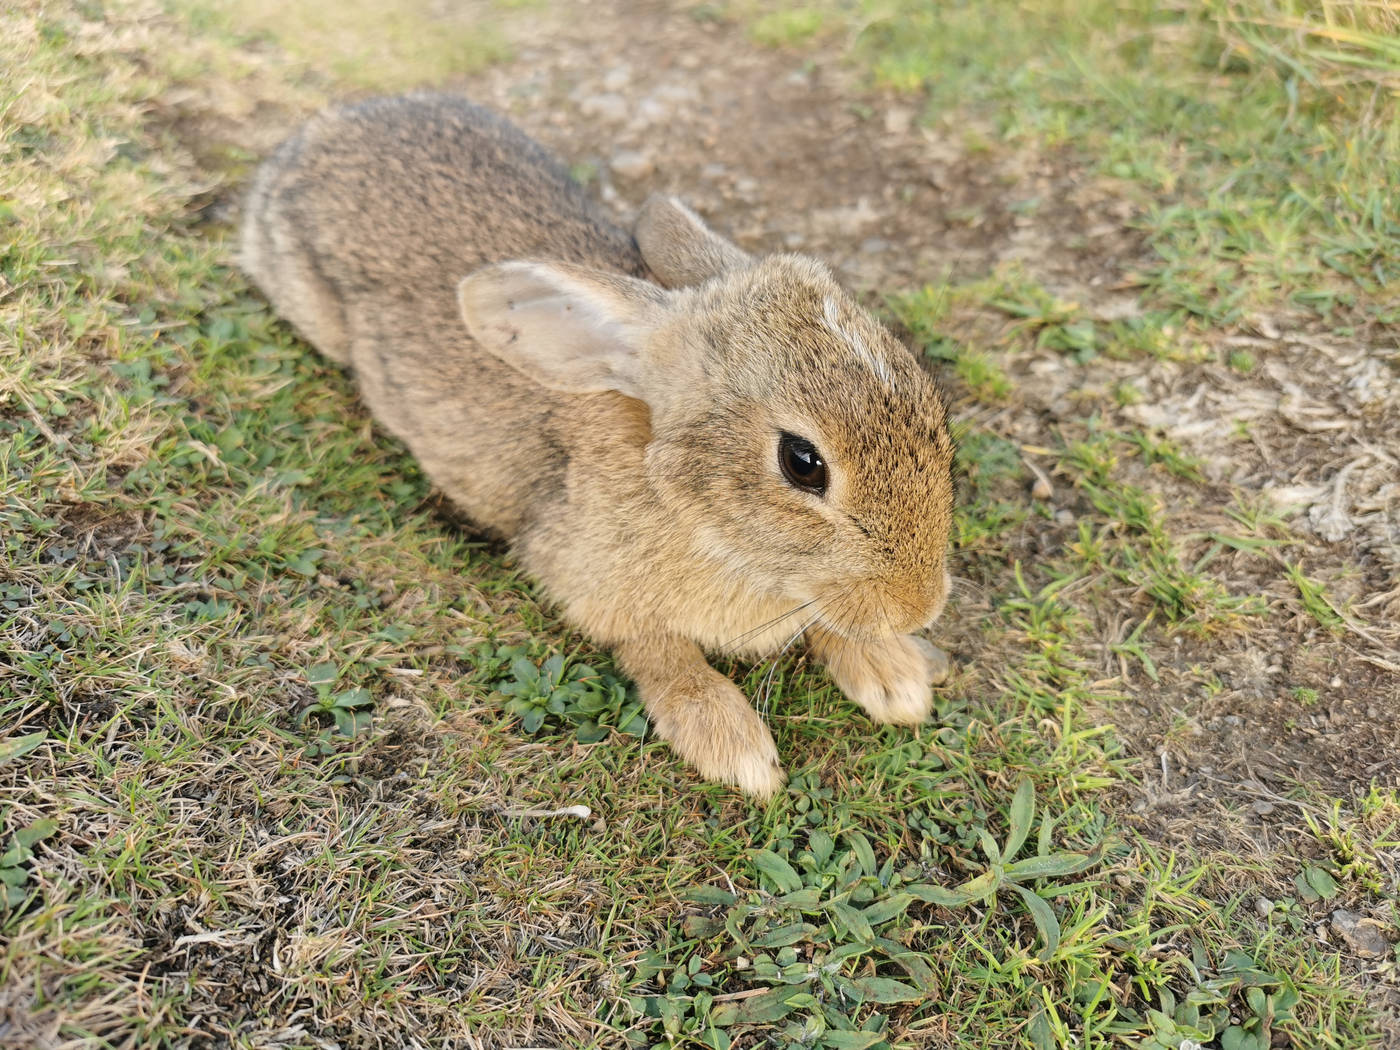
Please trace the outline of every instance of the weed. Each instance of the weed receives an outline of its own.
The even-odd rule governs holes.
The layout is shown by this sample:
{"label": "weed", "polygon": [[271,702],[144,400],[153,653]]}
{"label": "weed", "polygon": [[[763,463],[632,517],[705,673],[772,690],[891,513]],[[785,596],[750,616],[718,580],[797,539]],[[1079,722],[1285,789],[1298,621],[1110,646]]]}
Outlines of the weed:
{"label": "weed", "polygon": [[25,865],[34,858],[34,846],[56,833],[59,827],[58,822],[49,817],[16,829],[10,837],[8,846],[0,856],[0,886],[4,894],[0,901],[7,910],[21,906],[29,898],[29,892],[26,888],[30,873]]}
{"label": "weed", "polygon": [[1336,865],[1335,874],[1344,881],[1354,881],[1372,893],[1381,893],[1386,880],[1376,859],[1347,820],[1343,819],[1340,801],[1334,801],[1326,821],[1305,810],[1304,819],[1316,840],[1329,850]]}
{"label": "weed", "polygon": [[1030,780],[1022,780],[1011,803],[1007,839],[1000,847],[986,831],[979,833],[979,843],[989,864],[986,870],[953,888],[928,887],[909,891],[927,902],[946,908],[962,907],[977,902],[989,904],[1000,890],[1010,890],[1025,905],[1041,937],[1042,947],[1036,958],[1045,963],[1054,955],[1061,939],[1061,927],[1046,899],[1071,891],[1052,885],[1036,889],[1027,883],[1079,874],[1096,865],[1102,858],[1102,849],[1085,853],[1051,853],[1049,839],[1054,823],[1042,821],[1036,854],[1019,861],[1014,860],[1027,839],[1034,815],[1034,787]]}
{"label": "weed", "polygon": [[1256,366],[1256,360],[1253,354],[1246,350],[1239,349],[1230,351],[1227,360],[1227,364],[1235,372],[1246,375],[1252,372]]}
{"label": "weed", "polygon": [[361,687],[338,690],[334,689],[341,672],[334,663],[321,663],[307,670],[307,681],[316,691],[317,701],[302,708],[297,717],[297,724],[305,723],[312,715],[325,715],[330,717],[341,736],[352,737],[368,728],[371,721],[373,700],[368,691]]}
{"label": "weed", "polygon": [[594,743],[606,737],[610,730],[640,736],[645,732],[646,722],[640,702],[628,697],[627,685],[611,675],[600,674],[585,664],[566,665],[564,658],[556,653],[538,667],[515,647],[492,648],[480,655],[487,661],[509,658],[510,677],[497,683],[497,693],[508,699],[504,707],[507,713],[518,718],[523,731],[530,734],[538,732],[553,715],[556,723],[572,726],[580,743]]}
{"label": "weed", "polygon": [[965,351],[959,356],[955,366],[958,375],[975,397],[985,402],[997,402],[1005,400],[1012,391],[1012,383],[1001,368],[986,355],[971,351]]}
{"label": "weed", "polygon": [[1288,565],[1285,569],[1287,577],[1296,587],[1303,606],[1310,616],[1321,626],[1336,633],[1341,633],[1345,628],[1346,619],[1336,608],[1326,594],[1325,587],[1306,576],[1299,565]]}

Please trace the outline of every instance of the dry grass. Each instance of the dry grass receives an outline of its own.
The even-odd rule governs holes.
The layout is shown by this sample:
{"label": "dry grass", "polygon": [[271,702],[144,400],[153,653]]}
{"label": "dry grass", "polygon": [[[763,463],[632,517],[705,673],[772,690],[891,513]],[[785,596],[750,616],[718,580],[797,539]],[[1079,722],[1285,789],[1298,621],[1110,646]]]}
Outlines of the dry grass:
{"label": "dry grass", "polygon": [[290,53],[344,85],[387,91],[467,75],[510,56],[513,47],[497,23],[498,4],[483,0],[445,4],[431,0],[410,0],[389,5],[358,0],[332,5],[261,0],[239,0],[235,4],[211,3],[206,0],[179,0],[178,6],[200,26],[241,37],[274,39]]}
{"label": "dry grass", "polygon": [[[312,1046],[415,1038],[587,1042],[599,1030],[594,983],[616,981],[615,961],[652,940],[654,917],[610,914],[615,863],[571,829],[506,816],[520,802],[568,800],[569,755],[484,730],[496,717],[462,655],[483,635],[522,636],[541,621],[508,572],[487,564],[471,579],[458,571],[476,552],[436,522],[424,488],[393,449],[375,452],[364,417],[345,427],[349,393],[248,298],[199,218],[224,178],[195,159],[170,128],[239,127],[257,145],[253,114],[313,108],[319,98],[276,53],[240,51],[195,35],[150,4],[121,5],[96,16],[80,6],[30,4],[6,10],[0,32],[4,67],[18,72],[3,103],[5,235],[0,303],[0,380],[4,559],[0,564],[0,845],[18,844],[27,829],[55,829],[12,867],[24,905],[0,915],[0,1042],[9,1047],[185,1045]],[[329,658],[343,677],[370,684],[381,709],[372,730],[350,740],[303,711],[315,700],[308,668]],[[299,487],[312,470],[340,473],[344,498]],[[632,782],[613,790],[665,813],[658,791]],[[609,814],[629,841],[649,841],[631,813]],[[692,870],[679,849],[652,881]]]}
{"label": "dry grass", "polygon": [[[965,342],[978,345],[953,392],[965,421],[962,586],[944,639],[969,660],[939,699],[939,724],[914,733],[869,727],[799,658],[776,667],[774,731],[795,775],[788,793],[763,810],[692,778],[661,745],[620,734],[590,745],[557,720],[531,738],[501,712],[513,654],[537,664],[552,652],[608,665],[541,606],[505,556],[450,521],[400,448],[376,434],[345,377],[313,357],[229,268],[223,222],[248,164],[288,125],[340,90],[327,56],[377,56],[363,74],[379,87],[451,69],[460,12],[358,7],[339,23],[250,1],[308,60],[206,14],[197,31],[150,3],[34,2],[1,12],[0,189],[0,853],[0,1031],[6,1048],[553,1046],[1169,1047],[1247,1037],[1263,1046],[1375,1047],[1397,1032],[1394,944],[1351,946],[1333,916],[1342,908],[1394,939],[1400,812],[1386,712],[1396,636],[1385,458],[1399,403],[1385,379],[1378,307],[1363,294],[1329,326],[1287,313],[1275,338],[1241,330],[1223,309],[1185,317],[1146,303],[1127,320],[1106,320],[1012,268],[910,299],[900,310],[921,344],[961,365]],[[1333,543],[1259,499],[1283,461],[1350,530]],[[604,50],[559,35],[561,80],[605,70],[639,17],[629,5],[596,6]],[[746,36],[686,37],[715,21],[658,12],[682,53],[721,65]],[[1078,880],[1008,880],[990,848],[1018,838]],[[939,890],[1001,869],[987,896],[952,904]],[[809,20],[775,20],[765,30],[787,48],[809,39]],[[1047,477],[1055,503],[1028,499],[1027,458]],[[519,815],[584,802],[593,820]],[[778,186],[791,214],[813,186]],[[417,67],[416,40],[450,27]],[[769,669],[731,668],[752,691]],[[1212,309],[1207,280],[1177,274]],[[1007,185],[993,182],[980,206],[1001,206]]]}
{"label": "dry grass", "polygon": [[1371,84],[1388,92],[1400,91],[1400,10],[1388,0],[1209,0],[1206,7],[1231,51],[1251,63],[1267,66],[1274,65],[1311,83],[1329,86]]}

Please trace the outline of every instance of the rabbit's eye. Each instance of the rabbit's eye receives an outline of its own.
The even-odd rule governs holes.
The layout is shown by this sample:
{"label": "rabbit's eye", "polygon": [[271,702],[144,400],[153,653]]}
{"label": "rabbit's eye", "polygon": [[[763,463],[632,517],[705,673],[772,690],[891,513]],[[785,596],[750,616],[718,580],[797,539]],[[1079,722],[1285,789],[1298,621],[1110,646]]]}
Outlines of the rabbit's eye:
{"label": "rabbit's eye", "polygon": [[780,467],[786,480],[795,487],[819,496],[823,496],[827,488],[827,468],[820,454],[811,442],[784,431],[780,437],[778,455]]}

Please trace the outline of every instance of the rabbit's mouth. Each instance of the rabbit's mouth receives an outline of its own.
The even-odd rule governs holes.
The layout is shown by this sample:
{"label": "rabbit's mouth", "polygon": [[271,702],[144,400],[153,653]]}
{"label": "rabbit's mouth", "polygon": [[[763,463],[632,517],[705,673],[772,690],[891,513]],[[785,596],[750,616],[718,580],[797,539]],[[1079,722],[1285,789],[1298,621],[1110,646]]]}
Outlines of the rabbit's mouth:
{"label": "rabbit's mouth", "polygon": [[951,586],[951,579],[946,570],[939,573],[931,585],[913,587],[892,584],[885,580],[869,579],[827,589],[816,601],[821,625],[834,633],[855,641],[871,641],[893,635],[917,632],[930,626],[943,612]]}

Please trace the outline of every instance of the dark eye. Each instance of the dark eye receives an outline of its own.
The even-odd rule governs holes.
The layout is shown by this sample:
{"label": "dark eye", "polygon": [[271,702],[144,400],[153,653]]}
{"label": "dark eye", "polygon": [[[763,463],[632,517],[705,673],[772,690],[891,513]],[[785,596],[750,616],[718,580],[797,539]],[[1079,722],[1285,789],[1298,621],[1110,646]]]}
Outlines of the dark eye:
{"label": "dark eye", "polygon": [[822,496],[827,488],[827,471],[825,463],[820,454],[811,442],[784,431],[780,437],[778,456],[780,467],[786,480],[796,488]]}

